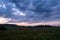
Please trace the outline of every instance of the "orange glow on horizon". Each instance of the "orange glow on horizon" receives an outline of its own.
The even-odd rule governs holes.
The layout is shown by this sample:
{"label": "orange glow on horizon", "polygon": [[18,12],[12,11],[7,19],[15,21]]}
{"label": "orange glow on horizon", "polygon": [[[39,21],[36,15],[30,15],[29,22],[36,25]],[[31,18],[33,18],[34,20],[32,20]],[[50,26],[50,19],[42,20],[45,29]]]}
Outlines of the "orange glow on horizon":
{"label": "orange glow on horizon", "polygon": [[20,22],[22,23],[7,23],[10,24],[15,24],[19,26],[29,26],[29,23],[25,22]]}
{"label": "orange glow on horizon", "polygon": [[35,23],[23,22],[10,22],[8,21],[12,19],[8,18],[0,17],[0,24],[15,24],[21,26],[30,26],[41,25],[53,25],[57,26],[55,25],[60,26],[60,21],[56,21],[44,22]]}
{"label": "orange glow on horizon", "polygon": [[52,21],[50,22],[45,22],[33,23],[24,22],[16,23],[7,23],[10,24],[15,24],[21,26],[30,26],[41,25],[47,25],[58,26],[60,25],[60,21]]}

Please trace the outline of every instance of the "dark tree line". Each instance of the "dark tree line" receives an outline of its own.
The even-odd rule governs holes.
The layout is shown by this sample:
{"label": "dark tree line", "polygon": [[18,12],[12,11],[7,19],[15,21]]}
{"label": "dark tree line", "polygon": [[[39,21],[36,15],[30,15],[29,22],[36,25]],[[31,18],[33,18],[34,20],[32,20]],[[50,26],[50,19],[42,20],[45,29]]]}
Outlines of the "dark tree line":
{"label": "dark tree line", "polygon": [[26,28],[35,28],[46,27],[54,27],[50,25],[43,25],[31,26],[19,26],[12,24],[0,24],[0,30],[7,30],[7,27],[15,27]]}
{"label": "dark tree line", "polygon": [[34,26],[37,27],[54,27],[50,25],[37,25],[39,26]]}

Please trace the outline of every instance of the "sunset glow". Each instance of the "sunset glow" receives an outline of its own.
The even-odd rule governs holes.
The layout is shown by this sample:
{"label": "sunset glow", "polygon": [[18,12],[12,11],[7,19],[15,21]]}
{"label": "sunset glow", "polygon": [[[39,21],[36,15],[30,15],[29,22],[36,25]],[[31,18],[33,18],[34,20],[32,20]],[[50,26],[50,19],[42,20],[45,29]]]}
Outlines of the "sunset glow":
{"label": "sunset glow", "polygon": [[0,17],[0,24],[4,24],[8,22],[8,21],[12,19],[4,18]]}
{"label": "sunset glow", "polygon": [[60,21],[52,21],[50,22],[44,22],[34,23],[22,22],[18,23],[20,22],[16,23],[6,23],[9,24],[15,24],[19,26],[31,26],[42,25],[49,25],[56,26],[60,26]]}
{"label": "sunset glow", "polygon": [[25,26],[29,26],[42,25],[60,25],[60,0],[35,0],[37,1],[33,0],[0,0],[0,24],[13,24]]}

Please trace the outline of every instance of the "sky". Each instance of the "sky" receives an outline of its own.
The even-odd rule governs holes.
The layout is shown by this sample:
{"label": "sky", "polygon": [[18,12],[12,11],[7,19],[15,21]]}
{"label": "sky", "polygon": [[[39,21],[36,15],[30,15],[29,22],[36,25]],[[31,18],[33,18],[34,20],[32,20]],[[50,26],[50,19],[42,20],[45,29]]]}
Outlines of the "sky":
{"label": "sky", "polygon": [[60,0],[0,0],[0,24],[14,24],[26,26],[33,25],[60,25]]}

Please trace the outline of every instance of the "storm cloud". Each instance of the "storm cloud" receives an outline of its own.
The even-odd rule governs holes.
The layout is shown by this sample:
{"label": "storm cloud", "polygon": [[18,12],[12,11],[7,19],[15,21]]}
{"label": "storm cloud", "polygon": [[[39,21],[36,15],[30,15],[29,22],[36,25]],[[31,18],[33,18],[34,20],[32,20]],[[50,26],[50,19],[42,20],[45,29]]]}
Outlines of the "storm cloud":
{"label": "storm cloud", "polygon": [[3,17],[8,18],[12,19],[8,22],[40,22],[53,21],[58,21],[59,20],[60,22],[60,0],[0,0],[0,16],[6,15]]}

